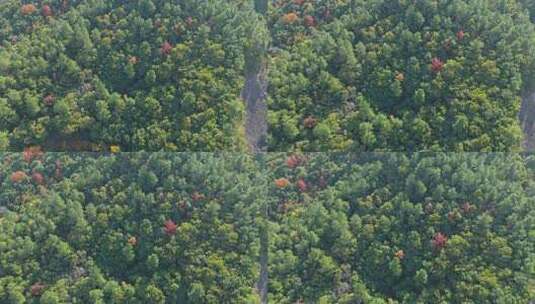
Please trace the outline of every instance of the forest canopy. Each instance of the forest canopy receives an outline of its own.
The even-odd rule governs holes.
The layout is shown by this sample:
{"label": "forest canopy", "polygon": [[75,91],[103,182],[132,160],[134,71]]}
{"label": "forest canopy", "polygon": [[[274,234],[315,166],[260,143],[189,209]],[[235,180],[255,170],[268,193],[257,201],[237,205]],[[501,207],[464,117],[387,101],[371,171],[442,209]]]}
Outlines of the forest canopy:
{"label": "forest canopy", "polygon": [[34,153],[8,153],[0,157],[0,303],[259,303],[260,235],[267,232],[268,239],[269,301],[275,303],[522,303],[535,298],[535,174],[534,157],[515,154],[395,154],[269,154],[259,157],[228,153],[122,153],[113,155]]}
{"label": "forest canopy", "polygon": [[430,304],[529,303],[535,301],[535,155],[521,152],[523,137],[519,115],[520,107],[535,107],[535,1],[529,0],[135,0],[0,0],[0,304],[140,303],[351,304]]}
{"label": "forest canopy", "polygon": [[10,0],[0,3],[0,124],[3,145],[12,150],[19,150],[28,145],[41,145],[52,151],[91,151],[106,150],[113,144],[125,151],[141,151],[241,150],[244,146],[243,127],[244,109],[240,96],[244,80],[245,50],[252,36],[250,32],[258,21],[250,5],[229,3],[223,0],[209,1],[189,0],[176,2],[156,0],[128,1],[44,1],[38,4]]}
{"label": "forest canopy", "polygon": [[[529,1],[487,1],[471,0],[437,1],[332,0],[320,1],[216,0],[210,1],[188,0],[175,3],[163,0],[117,1],[28,1],[8,0],[0,3],[0,146],[1,150],[20,151],[28,145],[42,145],[46,151],[105,151],[115,147],[123,151],[243,151],[247,149],[245,124],[248,104],[240,96],[249,83],[265,77],[267,88],[267,151],[420,151],[520,151],[523,131],[518,120],[521,98],[534,88],[535,28],[529,17],[534,5]],[[259,75],[250,75],[247,69],[267,66]]]}
{"label": "forest canopy", "polygon": [[118,155],[100,156],[89,154],[31,153],[1,154],[0,164],[0,303],[254,303],[255,295],[254,290],[258,269],[256,263],[258,236],[254,223],[256,195],[263,190],[253,183],[255,171],[252,161],[242,155],[224,154],[162,153],[122,153]]}
{"label": "forest canopy", "polygon": [[338,150],[361,151],[519,151],[522,136],[518,116],[522,94],[533,86],[534,27],[523,8],[514,1],[389,1],[373,0],[369,1],[275,1],[269,17],[276,49],[271,58],[269,97],[270,151],[327,151]]}
{"label": "forest canopy", "polygon": [[534,298],[534,264],[535,258],[533,182],[533,156],[522,157],[517,154],[437,153],[420,154],[390,153],[380,154],[316,153],[273,158],[274,176],[290,181],[284,188],[273,183],[273,228],[270,267],[271,272],[270,291],[276,303],[523,303]]}

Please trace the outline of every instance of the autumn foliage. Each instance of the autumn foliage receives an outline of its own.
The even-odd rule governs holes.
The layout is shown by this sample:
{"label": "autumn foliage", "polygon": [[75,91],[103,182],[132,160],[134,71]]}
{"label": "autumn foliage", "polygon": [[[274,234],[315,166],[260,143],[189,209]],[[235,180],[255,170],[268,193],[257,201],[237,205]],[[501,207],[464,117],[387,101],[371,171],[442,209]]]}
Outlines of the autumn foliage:
{"label": "autumn foliage", "polygon": [[164,232],[169,236],[175,235],[177,230],[177,224],[173,221],[169,219],[170,220],[165,221],[164,226]]}
{"label": "autumn foliage", "polygon": [[305,127],[310,129],[315,127],[317,123],[317,119],[311,116],[309,116],[303,120],[305,121],[303,122]]}
{"label": "autumn foliage", "polygon": [[284,178],[280,178],[275,180],[275,184],[277,188],[283,188],[287,187],[290,183],[288,179]]}
{"label": "autumn foliage", "polygon": [[315,26],[315,20],[313,16],[308,15],[304,17],[304,23],[307,27],[311,27]]}
{"label": "autumn foliage", "polygon": [[299,191],[304,192],[306,192],[308,190],[308,186],[305,180],[301,178],[297,181],[296,185],[299,190]]}
{"label": "autumn foliage", "polygon": [[32,4],[26,4],[21,7],[21,14],[24,15],[29,15],[35,13],[37,10],[36,6]]}
{"label": "autumn foliage", "polygon": [[303,163],[303,159],[299,156],[294,154],[294,155],[289,156],[286,161],[286,164],[288,168],[293,169]]}
{"label": "autumn foliage", "polygon": [[165,41],[162,45],[160,49],[161,54],[165,55],[169,55],[170,54],[172,49],[172,45],[167,41]]}
{"label": "autumn foliage", "polygon": [[134,236],[132,236],[128,238],[128,243],[133,246],[136,246],[137,244],[137,238]]}
{"label": "autumn foliage", "polygon": [[21,171],[16,171],[11,174],[11,181],[14,183],[19,183],[27,179],[27,176],[25,172]]}
{"label": "autumn foliage", "polygon": [[435,234],[432,240],[432,244],[433,246],[436,250],[440,250],[445,247],[448,240],[447,236],[446,236],[440,232],[439,232]]}
{"label": "autumn foliage", "polygon": [[44,177],[41,173],[37,172],[34,172],[32,175],[32,180],[35,184],[40,185],[44,184]]}
{"label": "autumn foliage", "polygon": [[292,24],[296,22],[299,18],[297,14],[292,12],[292,13],[285,14],[282,18],[283,23],[288,24]]}
{"label": "autumn foliage", "polygon": [[38,283],[33,284],[30,288],[30,292],[32,296],[36,297],[42,295],[46,286],[43,284],[38,282]]}
{"label": "autumn foliage", "polygon": [[457,32],[456,36],[459,41],[464,39],[465,35],[464,31],[462,30],[461,30]]}
{"label": "autumn foliage", "polygon": [[46,17],[49,17],[53,15],[53,12],[50,6],[48,5],[43,5],[42,9],[41,10],[42,15]]}
{"label": "autumn foliage", "polygon": [[28,146],[30,147],[26,147],[23,152],[23,159],[27,162],[29,163],[36,159],[42,158],[43,152],[40,146]]}
{"label": "autumn foliage", "polygon": [[443,61],[441,59],[437,58],[433,58],[431,64],[431,68],[433,72],[437,73],[441,71],[443,69],[444,65]]}
{"label": "autumn foliage", "polygon": [[[245,136],[241,131],[244,110],[239,107],[244,74],[246,46],[253,39],[267,40],[267,32],[254,36],[248,34],[252,28],[265,25],[259,18],[251,18],[252,9],[237,9],[237,2],[224,0],[200,1],[192,7],[187,1],[160,2],[151,0],[143,0],[139,2],[107,0],[102,3],[72,0],[36,1],[0,1],[0,84],[0,146],[18,152],[27,144],[39,144],[51,150],[106,151],[111,144],[120,145],[124,151],[137,151],[227,150],[242,151],[246,149]],[[181,101],[188,110],[169,107],[169,100]],[[176,47],[177,55],[190,54],[185,58],[170,56]],[[83,139],[85,145],[75,146],[72,142]],[[22,41],[26,41],[24,46],[14,48]],[[178,72],[189,76],[176,78]],[[142,96],[143,101],[129,102]],[[10,140],[5,144],[4,131]],[[204,125],[202,132],[196,125]],[[11,62],[15,57],[20,63]],[[5,107],[3,100],[10,100]],[[75,18],[77,25],[70,24]],[[12,65],[9,72],[4,68]]]}
{"label": "autumn foliage", "polygon": [[[31,302],[33,297],[65,296],[65,303],[82,302],[94,295],[86,286],[109,285],[129,303],[150,303],[155,294],[165,303],[182,303],[165,278],[179,278],[188,289],[204,289],[214,301],[200,295],[201,303],[247,303],[246,298],[256,299],[255,290],[247,289],[258,281],[259,252],[264,248],[268,251],[269,283],[278,287],[272,291],[273,303],[321,303],[322,298],[332,303],[358,303],[362,296],[346,282],[353,282],[376,303],[412,303],[459,303],[468,298],[480,303],[493,303],[496,291],[516,303],[526,303],[526,282],[511,283],[516,277],[529,273],[520,267],[514,274],[509,270],[527,263],[535,249],[535,245],[527,240],[534,229],[533,214],[534,172],[523,164],[523,154],[512,157],[499,154],[419,153],[274,153],[264,159],[249,155],[238,155],[239,162],[233,164],[230,155],[217,159],[220,154],[202,153],[190,158],[190,153],[142,153],[89,156],[44,154],[38,161],[26,162],[20,153],[11,153],[1,160],[0,181],[18,170],[43,174],[47,187],[36,187],[31,184],[0,183],[0,229],[7,246],[1,249],[0,262],[23,269],[9,283],[21,291],[19,297]],[[236,281],[229,287],[204,278],[211,273],[221,277],[221,282]],[[64,175],[62,179],[50,178],[59,159]],[[472,279],[487,276],[493,279],[493,286],[482,286]],[[460,284],[481,289],[481,295],[457,288]],[[30,264],[55,271],[47,273],[21,267]],[[262,248],[260,235],[265,230],[270,241]],[[63,286],[65,277],[84,283]],[[211,198],[204,204],[191,202],[202,196]],[[0,291],[0,303],[9,303],[9,297]],[[74,256],[73,263],[55,264]],[[152,286],[150,295],[145,295],[147,283]],[[10,258],[25,253],[25,259]],[[107,274],[92,278],[92,272]],[[236,287],[246,289],[237,295]],[[131,282],[144,280],[141,286]]]}

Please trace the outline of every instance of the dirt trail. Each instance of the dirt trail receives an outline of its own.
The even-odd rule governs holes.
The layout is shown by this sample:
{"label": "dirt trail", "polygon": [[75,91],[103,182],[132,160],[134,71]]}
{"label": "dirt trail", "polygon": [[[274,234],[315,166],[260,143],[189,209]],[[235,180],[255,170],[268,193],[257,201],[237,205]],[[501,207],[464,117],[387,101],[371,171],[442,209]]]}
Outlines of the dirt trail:
{"label": "dirt trail", "polygon": [[267,86],[266,67],[261,67],[258,72],[251,72],[246,74],[246,81],[242,93],[242,99],[244,100],[246,107],[246,120],[245,127],[247,140],[251,153],[265,152],[267,148],[266,142],[268,129],[267,118],[267,106],[266,102],[267,92]]}
{"label": "dirt trail", "polygon": [[531,152],[535,151],[535,92],[531,92],[523,97],[519,117],[521,125],[524,135],[523,143],[523,147],[525,151]]}
{"label": "dirt trail", "polygon": [[[266,140],[268,132],[267,115],[267,105],[266,101],[267,95],[267,67],[263,64],[259,64],[260,68],[254,69],[246,73],[246,79],[244,87],[241,94],[246,106],[246,117],[245,126],[246,136],[250,152],[254,154],[266,152],[267,148]],[[268,246],[269,240],[266,224],[260,230],[260,250],[259,261],[260,271],[257,286],[261,304],[268,304]],[[265,221],[269,218],[269,212],[266,204],[263,216]],[[256,58],[260,63],[264,60],[261,58]]]}

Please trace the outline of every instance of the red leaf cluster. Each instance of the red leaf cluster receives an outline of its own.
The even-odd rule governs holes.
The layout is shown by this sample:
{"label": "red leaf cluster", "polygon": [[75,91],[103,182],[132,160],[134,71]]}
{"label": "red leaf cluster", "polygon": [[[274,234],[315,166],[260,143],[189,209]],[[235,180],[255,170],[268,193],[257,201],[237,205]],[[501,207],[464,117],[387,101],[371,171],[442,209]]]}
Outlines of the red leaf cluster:
{"label": "red leaf cluster", "polygon": [[431,65],[432,71],[436,73],[441,71],[443,69],[444,65],[443,61],[436,57],[432,59]]}
{"label": "red leaf cluster", "polygon": [[170,54],[173,47],[172,46],[169,42],[167,42],[167,41],[163,43],[160,49],[161,54],[165,55],[169,55]]}
{"label": "red leaf cluster", "polygon": [[44,5],[41,10],[42,15],[46,17],[49,17],[53,15],[53,12],[50,6],[48,5]]}
{"label": "red leaf cluster", "polygon": [[304,4],[305,0],[294,0],[293,3],[300,6]]}
{"label": "red leaf cluster", "polygon": [[303,180],[302,178],[298,180],[296,184],[298,189],[299,189],[299,191],[303,192],[307,191],[308,187],[307,184],[304,179]]}
{"label": "red leaf cluster", "polygon": [[432,244],[435,249],[439,250],[445,247],[446,244],[448,239],[447,236],[446,236],[440,232],[439,232],[435,234],[432,241]]}
{"label": "red leaf cluster", "polygon": [[284,188],[288,186],[289,184],[289,180],[285,178],[280,178],[275,180],[275,184],[277,188]]}
{"label": "red leaf cluster", "polygon": [[22,171],[16,171],[11,174],[11,181],[14,183],[19,183],[25,180],[27,177],[26,173]]}
{"label": "red leaf cluster", "polygon": [[33,161],[35,159],[40,158],[43,154],[43,153],[40,146],[28,146],[30,147],[26,147],[23,152],[23,157],[25,161],[29,163]]}
{"label": "red leaf cluster", "polygon": [[21,7],[21,14],[23,15],[27,15],[32,14],[37,11],[37,9],[35,5],[31,4],[26,4]]}
{"label": "red leaf cluster", "polygon": [[38,172],[34,172],[32,175],[32,179],[34,183],[40,185],[44,184],[44,178],[42,174]]}
{"label": "red leaf cluster", "polygon": [[311,116],[310,116],[306,118],[305,118],[303,122],[304,122],[304,126],[307,128],[313,128],[315,127],[317,123],[317,119]]}
{"label": "red leaf cluster", "polygon": [[176,223],[171,220],[166,220],[164,224],[164,231],[167,235],[171,236],[176,234],[177,228],[178,227]]}
{"label": "red leaf cluster", "polygon": [[137,238],[135,236],[131,236],[128,240],[128,243],[133,246],[136,246],[137,244]]}
{"label": "red leaf cluster", "polygon": [[304,24],[308,27],[314,27],[315,25],[315,20],[313,16],[308,15],[304,17]]}
{"label": "red leaf cluster", "polygon": [[303,160],[300,156],[296,155],[292,155],[288,157],[286,161],[286,164],[288,168],[293,169],[297,167],[302,164]]}
{"label": "red leaf cluster", "polygon": [[33,284],[30,288],[31,295],[35,297],[42,295],[43,292],[46,286],[43,284],[38,282],[38,283]]}
{"label": "red leaf cluster", "polygon": [[296,22],[299,18],[297,14],[292,12],[292,13],[285,14],[282,18],[283,23],[288,24],[292,24]]}
{"label": "red leaf cluster", "polygon": [[399,250],[395,253],[395,257],[396,257],[401,260],[402,259],[405,257],[405,254],[403,250]]}
{"label": "red leaf cluster", "polygon": [[459,41],[464,39],[465,35],[464,31],[463,30],[459,30],[461,31],[458,31],[456,35],[458,40],[459,40]]}

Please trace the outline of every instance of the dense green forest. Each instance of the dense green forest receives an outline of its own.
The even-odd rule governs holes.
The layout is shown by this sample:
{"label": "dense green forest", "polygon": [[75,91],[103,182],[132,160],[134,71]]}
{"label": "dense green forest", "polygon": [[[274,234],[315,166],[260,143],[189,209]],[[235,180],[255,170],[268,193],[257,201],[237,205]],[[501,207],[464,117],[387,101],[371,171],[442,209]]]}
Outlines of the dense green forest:
{"label": "dense green forest", "polygon": [[221,1],[186,0],[175,3],[171,1],[57,1],[34,3],[27,1],[4,1],[0,3],[0,125],[2,146],[20,151],[27,144],[38,144],[55,151],[92,151],[104,150],[113,145],[125,151],[154,150],[179,151],[202,150],[241,150],[244,145],[242,124],[244,111],[240,96],[245,66],[245,51],[253,40],[251,31],[257,19],[250,5],[236,5]]}
{"label": "dense green forest", "polygon": [[8,0],[0,2],[0,146],[3,150],[20,151],[27,145],[40,145],[49,151],[106,151],[113,147],[122,151],[243,151],[247,149],[244,126],[246,111],[240,96],[246,82],[247,70],[256,68],[259,62],[267,63],[268,151],[420,151],[517,151],[521,149],[522,133],[518,119],[521,97],[533,89],[535,64],[535,29],[529,15],[535,6],[528,0],[465,0],[443,1],[326,0],[320,1],[214,0],[210,1],[188,0],[175,3],[162,0],[119,1]]}
{"label": "dense green forest", "polygon": [[245,156],[229,154],[155,153],[122,153],[118,155],[98,156],[77,153],[73,155],[57,153],[43,154],[35,151],[31,153],[5,154],[1,156],[0,183],[0,303],[255,303],[254,287],[257,277],[258,234],[254,219],[257,213],[255,201],[263,190],[261,184],[255,184],[254,162]]}
{"label": "dense green forest", "polygon": [[535,217],[533,157],[522,157],[517,154],[483,154],[457,153],[408,155],[403,153],[353,154],[320,153],[290,156],[286,159],[276,158],[273,174],[278,178],[288,180],[290,185],[273,190],[275,208],[271,254],[271,291],[275,303],[527,303],[529,299],[534,299]]}
{"label": "dense green forest", "polygon": [[0,303],[260,303],[258,290],[260,233],[268,234],[269,300],[273,303],[524,303],[535,296],[535,158],[516,154],[323,154],[268,154],[260,156],[226,153],[122,153],[109,155],[44,153],[34,152],[2,154],[0,162]]}
{"label": "dense green forest", "polygon": [[535,34],[533,26],[523,8],[514,1],[406,1],[402,0],[322,1],[299,1],[278,1],[271,13],[271,26],[277,51],[272,57],[269,98],[270,151],[304,150],[309,151],[345,150],[360,151],[416,151],[424,149],[443,151],[518,151],[521,140],[521,130],[517,119],[522,91],[532,87],[535,53]]}
{"label": "dense green forest", "polygon": [[522,99],[535,91],[535,1],[527,0],[73,0],[0,0],[0,304],[126,303],[227,303],[468,304],[475,303],[526,304],[535,301],[535,156],[522,151],[523,134],[518,116]]}

